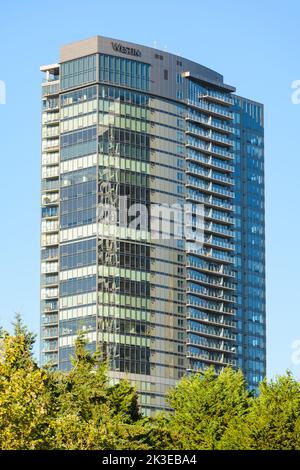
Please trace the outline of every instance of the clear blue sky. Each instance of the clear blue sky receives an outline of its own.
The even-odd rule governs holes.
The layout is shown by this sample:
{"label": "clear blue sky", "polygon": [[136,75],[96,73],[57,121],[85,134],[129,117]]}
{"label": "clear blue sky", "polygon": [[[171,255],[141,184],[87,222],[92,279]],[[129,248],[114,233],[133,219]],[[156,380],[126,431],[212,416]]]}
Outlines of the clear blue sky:
{"label": "clear blue sky", "polygon": [[201,0],[172,1],[168,0],[134,1],[74,0],[28,1],[14,0],[1,3],[0,55],[0,80],[5,81],[7,89],[7,104],[0,106],[0,145],[1,167],[0,199],[1,219],[0,242],[1,255],[0,276],[0,323],[7,328],[15,311],[20,311],[28,325],[37,333],[39,329],[39,245],[40,199],[40,65],[58,61],[60,45],[98,34],[124,39],[150,46],[156,41],[157,47],[182,55],[214,69],[224,75],[226,83],[236,85],[239,94],[265,103],[267,224],[267,256],[268,376],[283,372],[289,367],[300,379],[300,364],[294,366],[291,361],[292,342],[300,338],[300,274],[300,258],[298,245],[300,229],[299,215],[300,187],[299,181],[300,167],[299,143],[300,127],[300,105],[291,104],[291,83],[300,78],[299,46],[300,42],[300,3],[296,0],[275,1],[269,0],[216,0],[212,2]]}

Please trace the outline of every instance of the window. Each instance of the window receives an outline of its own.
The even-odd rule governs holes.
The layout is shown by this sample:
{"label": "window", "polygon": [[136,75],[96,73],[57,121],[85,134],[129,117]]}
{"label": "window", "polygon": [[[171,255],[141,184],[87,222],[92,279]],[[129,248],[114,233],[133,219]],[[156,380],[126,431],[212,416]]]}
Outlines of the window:
{"label": "window", "polygon": [[92,55],[69,61],[61,64],[61,88],[63,89],[75,87],[83,84],[90,83],[96,80],[96,55]]}
{"label": "window", "polygon": [[150,65],[140,62],[134,60],[126,59],[108,55],[100,55],[100,81],[109,82],[143,90],[148,90],[150,82]]}
{"label": "window", "polygon": [[182,84],[183,82],[183,78],[180,72],[179,74],[177,71],[176,76],[176,83],[178,84]]}

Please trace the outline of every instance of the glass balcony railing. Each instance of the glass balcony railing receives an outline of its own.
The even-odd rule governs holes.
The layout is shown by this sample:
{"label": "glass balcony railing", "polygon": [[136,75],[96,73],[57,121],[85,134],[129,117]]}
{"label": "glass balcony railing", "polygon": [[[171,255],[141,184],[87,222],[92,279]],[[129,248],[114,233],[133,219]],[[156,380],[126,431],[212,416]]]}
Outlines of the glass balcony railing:
{"label": "glass balcony railing", "polygon": [[217,239],[213,236],[204,236],[204,243],[206,244],[213,245],[226,249],[230,250],[234,250],[235,247],[234,247],[233,243],[230,243],[225,240],[221,239]]}
{"label": "glass balcony railing", "polygon": [[187,317],[188,319],[192,319],[196,321],[198,320],[202,322],[215,324],[222,327],[224,326],[226,327],[235,328],[236,326],[236,322],[225,316],[221,315],[216,315],[193,308],[188,308],[187,311]]}
{"label": "glass balcony railing", "polygon": [[222,340],[221,341],[217,341],[196,335],[192,333],[192,337],[188,337],[187,343],[192,345],[196,345],[202,347],[210,349],[222,351],[231,354],[235,354],[236,350],[234,346],[232,346],[232,343],[228,343]]}
{"label": "glass balcony railing", "polygon": [[209,113],[210,114],[222,117],[223,119],[227,119],[232,120],[233,118],[233,113],[229,111],[228,110],[214,104],[207,103],[205,100],[201,99],[197,100],[187,99],[187,104],[195,107]]}
{"label": "glass balcony railing", "polygon": [[220,173],[218,173],[210,169],[204,168],[200,166],[190,163],[185,171],[194,174],[198,174],[207,178],[220,182],[231,185],[234,185],[234,182],[233,178],[232,178]]}
{"label": "glass balcony railing", "polygon": [[211,290],[213,289],[209,289],[199,286],[201,285],[197,286],[200,288],[195,288],[188,285],[187,288],[187,292],[195,295],[204,296],[208,297],[215,298],[221,301],[234,302],[235,302],[235,297],[226,293],[222,291],[218,293],[219,292],[215,292]]}
{"label": "glass balcony railing", "polygon": [[220,131],[227,133],[225,134],[230,134],[234,133],[234,129],[233,127],[226,124],[222,121],[211,117],[208,117],[200,113],[195,112],[197,111],[190,110],[188,114],[187,114],[185,118],[186,120],[194,122],[199,123],[209,128],[216,129]]}
{"label": "glass balcony railing", "polygon": [[[186,182],[186,186],[191,186],[208,191],[209,192],[221,195],[230,198],[234,198],[235,194],[231,191],[210,182],[209,183],[200,179],[190,176]],[[198,174],[201,175],[201,170],[199,170]],[[203,176],[205,176],[206,175],[204,171],[203,172]]]}
{"label": "glass balcony railing", "polygon": [[207,353],[199,351],[200,352],[192,351],[188,351],[188,357],[189,357],[197,359],[205,360],[212,363],[217,363],[225,365],[229,365],[236,366],[236,360],[230,358],[222,355],[223,354],[212,354],[207,352]]}
{"label": "glass balcony railing", "polygon": [[[204,212],[205,217],[218,220],[219,221],[225,222],[229,224],[234,224],[234,219],[226,214],[218,211],[217,210],[209,209],[210,210],[205,210],[205,214]],[[219,205],[219,207],[224,207],[220,205]]]}
{"label": "glass balcony railing", "polygon": [[187,129],[185,133],[190,133],[196,135],[198,135],[206,140],[219,142],[225,145],[229,146],[233,146],[233,141],[227,137],[224,136],[224,134],[220,134],[214,131],[210,130],[205,130],[198,127],[190,124]]}
{"label": "glass balcony railing", "polygon": [[225,162],[214,157],[210,157],[192,149],[188,149],[187,156],[187,160],[190,160],[199,162],[204,164],[208,166],[212,166],[229,172],[234,172],[234,167],[231,165]]}
{"label": "glass balcony railing", "polygon": [[54,153],[44,154],[42,156],[42,164],[43,166],[48,165],[54,165],[59,163],[59,152],[52,152]]}
{"label": "glass balcony railing", "polygon": [[235,105],[234,104],[234,100],[231,96],[231,95],[223,93],[213,90],[207,90],[206,92],[202,93],[199,97],[203,99],[203,98],[210,99],[213,101],[225,104],[231,106]]}
{"label": "glass balcony railing", "polygon": [[[231,264],[234,263],[234,256],[231,256],[226,252],[221,251],[210,248],[202,247],[197,244],[192,244],[188,246],[187,247],[187,252],[198,256],[202,256],[222,261],[226,262]],[[191,245],[195,245],[196,246],[191,246]]]}
{"label": "glass balcony railing", "polygon": [[[210,262],[212,261],[200,259],[191,252],[191,254],[187,259],[187,267],[194,267],[198,269],[202,269],[217,273],[217,274],[224,275],[232,277],[235,277],[235,271],[231,268],[233,267],[226,265],[228,264],[219,264],[219,261],[215,262]],[[186,248],[189,249],[189,243]]]}
{"label": "glass balcony railing", "polygon": [[217,338],[223,338],[227,340],[236,340],[236,334],[232,333],[230,330],[226,329],[223,327],[215,327],[204,324],[193,322],[188,322],[187,329],[187,331],[189,331],[193,332],[197,334],[202,334],[206,336],[211,336]]}
{"label": "glass balcony railing", "polygon": [[41,317],[41,322],[43,325],[52,324],[56,324],[58,321],[58,315],[56,314],[46,315],[48,314],[43,314]]}
{"label": "glass balcony railing", "polygon": [[235,313],[235,309],[230,307],[226,307],[223,303],[222,301],[218,302],[205,300],[203,299],[194,297],[188,294],[187,299],[187,305],[197,307],[203,309],[203,308],[214,312],[218,312],[221,314],[225,314],[234,315]]}
{"label": "glass balcony railing", "polygon": [[196,149],[200,149],[203,152],[205,152],[210,155],[215,155],[224,158],[232,160],[233,158],[233,153],[229,151],[217,146],[210,143],[208,144],[198,139],[194,138],[190,136],[186,143],[186,146],[190,146]]}
{"label": "glass balcony railing", "polygon": [[221,288],[225,288],[234,290],[236,286],[235,285],[234,283],[226,281],[222,278],[213,277],[196,271],[190,271],[188,270],[186,277],[188,281],[193,281],[207,284]]}
{"label": "glass balcony railing", "polygon": [[206,222],[204,225],[204,230],[212,232],[214,232],[225,235],[225,236],[232,237],[232,239],[235,235],[235,232],[227,228],[226,228],[222,225],[210,222]]}
{"label": "glass balcony railing", "polygon": [[[201,193],[198,193],[191,189],[187,191],[186,198],[195,201],[212,206],[216,206],[225,210],[234,211],[234,206],[225,200],[219,200],[211,196],[206,195]],[[222,221],[228,221],[228,223],[233,224],[234,222],[233,216],[232,218],[225,214],[223,218],[223,212],[218,218],[216,210],[214,215],[209,208],[205,214],[208,217],[215,218]]]}

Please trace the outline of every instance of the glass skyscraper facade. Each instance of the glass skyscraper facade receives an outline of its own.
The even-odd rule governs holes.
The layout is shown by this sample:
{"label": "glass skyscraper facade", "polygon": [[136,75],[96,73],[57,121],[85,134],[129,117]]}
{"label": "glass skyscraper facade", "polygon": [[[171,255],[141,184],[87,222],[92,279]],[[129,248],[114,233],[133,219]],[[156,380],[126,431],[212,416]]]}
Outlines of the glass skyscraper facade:
{"label": "glass skyscraper facade", "polygon": [[41,348],[41,362],[66,371],[69,367],[78,330],[85,331],[90,351],[100,348],[109,359],[109,376],[113,383],[126,376],[138,388],[144,413],[166,408],[165,394],[184,374],[203,370],[213,364],[217,373],[227,366],[243,369],[250,388],[255,388],[266,373],[265,301],[263,105],[235,95],[235,88],[224,83],[222,75],[189,60],[151,48],[98,36],[62,47],[59,63],[40,67],[45,74],[42,90]]}

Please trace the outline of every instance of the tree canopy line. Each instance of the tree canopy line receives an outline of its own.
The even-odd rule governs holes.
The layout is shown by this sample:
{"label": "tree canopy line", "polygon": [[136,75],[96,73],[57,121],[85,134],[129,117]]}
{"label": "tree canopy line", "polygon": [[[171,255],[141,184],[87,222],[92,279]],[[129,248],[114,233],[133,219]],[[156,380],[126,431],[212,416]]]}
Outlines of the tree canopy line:
{"label": "tree canopy line", "polygon": [[175,388],[170,391],[167,400],[173,412],[159,412],[152,417],[143,417],[139,408],[137,391],[127,380],[121,380],[118,384],[110,385],[107,375],[107,363],[98,352],[92,354],[87,350],[84,336],[79,334],[76,344],[72,369],[68,372],[54,371],[49,368],[39,368],[32,353],[35,338],[17,317],[12,335],[1,329],[0,340],[0,449],[7,450],[63,449],[68,450],[208,450],[212,449],[233,450],[300,450],[300,384],[289,372],[268,383],[266,379],[261,383],[259,395],[255,395],[248,390],[242,372],[227,368],[217,377],[212,368],[203,373],[183,377]]}

